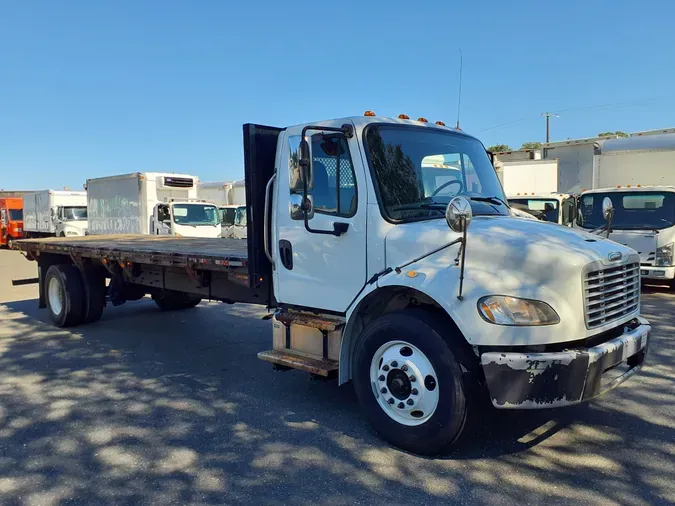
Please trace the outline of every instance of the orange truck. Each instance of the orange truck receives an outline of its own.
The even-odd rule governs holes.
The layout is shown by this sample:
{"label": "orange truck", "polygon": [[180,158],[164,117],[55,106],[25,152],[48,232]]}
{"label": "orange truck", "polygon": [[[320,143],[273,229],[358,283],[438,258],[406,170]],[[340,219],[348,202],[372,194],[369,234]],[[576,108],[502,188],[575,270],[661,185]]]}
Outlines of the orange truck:
{"label": "orange truck", "polygon": [[23,200],[20,198],[0,198],[0,246],[4,246],[11,248],[14,240],[19,239],[23,237]]}

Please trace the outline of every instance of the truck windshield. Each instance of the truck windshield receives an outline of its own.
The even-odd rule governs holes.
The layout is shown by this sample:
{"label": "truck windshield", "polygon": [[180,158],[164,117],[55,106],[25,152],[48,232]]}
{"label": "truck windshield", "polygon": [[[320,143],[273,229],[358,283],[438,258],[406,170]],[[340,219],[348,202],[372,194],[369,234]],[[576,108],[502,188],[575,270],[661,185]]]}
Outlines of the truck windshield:
{"label": "truck windshield", "polygon": [[554,199],[526,199],[509,199],[509,204],[513,207],[529,213],[541,220],[555,223],[559,223],[559,202]]}
{"label": "truck windshield", "polygon": [[221,225],[232,225],[234,224],[236,208],[221,208]]}
{"label": "truck windshield", "polygon": [[63,221],[87,220],[87,208],[84,206],[70,206],[66,207],[63,207]]}
{"label": "truck windshield", "polygon": [[22,221],[23,219],[23,210],[21,209],[9,209],[9,219],[12,221]]}
{"label": "truck windshield", "polygon": [[236,213],[234,223],[236,226],[240,226],[244,227],[247,226],[247,219],[246,208],[247,207],[243,206],[236,209]]}
{"label": "truck windshield", "polygon": [[605,197],[609,197],[612,201],[614,208],[614,215],[611,228],[625,230],[659,229],[671,227],[675,224],[675,193],[667,192],[646,192],[619,192],[597,193],[582,195],[579,202],[579,212],[577,220],[578,225],[587,228],[598,228],[605,224],[602,214],[602,202]]}
{"label": "truck windshield", "polygon": [[220,220],[218,208],[212,205],[196,204],[173,204],[173,212],[174,222],[179,225],[202,226],[214,226],[220,224]]}
{"label": "truck windshield", "polygon": [[469,198],[475,215],[510,215],[501,186],[483,146],[479,141],[463,134],[432,128],[382,124],[374,124],[366,128],[365,139],[369,161],[377,184],[381,209],[386,218],[396,222],[440,218],[444,216],[446,204],[455,196],[462,195]]}

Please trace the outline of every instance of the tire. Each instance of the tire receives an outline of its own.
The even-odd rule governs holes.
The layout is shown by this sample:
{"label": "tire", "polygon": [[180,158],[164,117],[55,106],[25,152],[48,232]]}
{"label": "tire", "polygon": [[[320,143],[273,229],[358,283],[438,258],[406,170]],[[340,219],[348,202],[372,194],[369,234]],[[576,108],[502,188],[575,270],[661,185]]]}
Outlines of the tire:
{"label": "tire", "polygon": [[82,323],[85,311],[85,294],[81,275],[79,269],[73,265],[61,264],[50,266],[45,277],[45,292],[47,305],[52,320],[57,327],[70,327]]}
{"label": "tire", "polygon": [[152,295],[153,300],[162,311],[170,311],[187,309],[195,307],[203,300],[197,296],[183,292],[167,290]]}
{"label": "tire", "polygon": [[431,455],[441,453],[458,440],[464,429],[468,413],[467,394],[458,357],[464,356],[458,348],[454,353],[450,345],[452,337],[463,340],[463,336],[446,336],[448,326],[446,322],[423,310],[409,309],[401,312],[386,314],[372,322],[363,330],[355,346],[353,358],[353,385],[359,402],[373,428],[387,441],[393,445],[416,454]]}
{"label": "tire", "polygon": [[105,282],[106,279],[101,268],[90,265],[86,265],[82,271],[82,276],[85,295],[85,303],[83,321],[85,323],[92,323],[97,321],[101,318],[103,310],[105,306],[105,300],[107,292],[107,288]]}
{"label": "tire", "polygon": [[8,236],[6,242],[6,247],[11,250],[12,249],[14,249],[13,246],[14,239],[10,236]]}

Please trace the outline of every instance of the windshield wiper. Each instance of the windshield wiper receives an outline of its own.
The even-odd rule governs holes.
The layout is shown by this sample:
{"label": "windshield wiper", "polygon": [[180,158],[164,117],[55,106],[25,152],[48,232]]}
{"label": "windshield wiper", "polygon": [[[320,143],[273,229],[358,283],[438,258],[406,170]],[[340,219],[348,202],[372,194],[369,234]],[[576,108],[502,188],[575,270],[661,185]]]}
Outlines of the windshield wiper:
{"label": "windshield wiper", "polygon": [[492,204],[501,204],[507,207],[509,206],[503,200],[498,197],[494,196],[473,196],[468,198],[473,201],[484,202],[486,202]]}

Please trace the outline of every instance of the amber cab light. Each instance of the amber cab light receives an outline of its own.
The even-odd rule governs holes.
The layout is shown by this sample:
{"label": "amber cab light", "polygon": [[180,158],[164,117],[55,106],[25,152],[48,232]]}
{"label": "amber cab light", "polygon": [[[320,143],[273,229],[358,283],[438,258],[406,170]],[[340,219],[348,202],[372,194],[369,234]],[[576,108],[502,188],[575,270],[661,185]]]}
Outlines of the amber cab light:
{"label": "amber cab light", "polygon": [[429,121],[425,118],[423,117],[419,117],[417,121],[426,123],[427,122]]}
{"label": "amber cab light", "polygon": [[365,111],[364,116],[368,117],[372,117],[376,116],[375,112],[368,110],[369,111]]}

